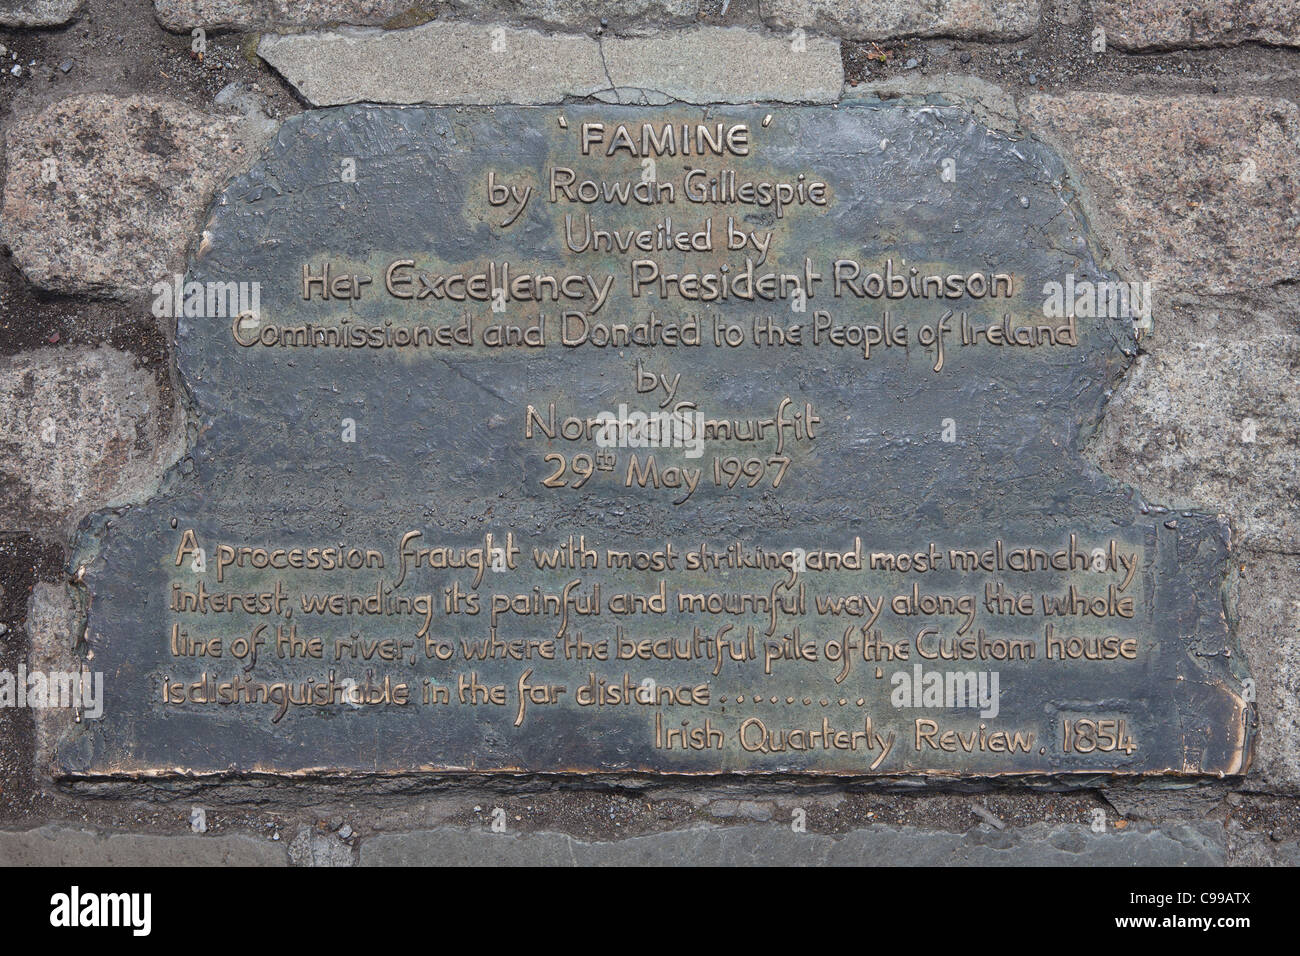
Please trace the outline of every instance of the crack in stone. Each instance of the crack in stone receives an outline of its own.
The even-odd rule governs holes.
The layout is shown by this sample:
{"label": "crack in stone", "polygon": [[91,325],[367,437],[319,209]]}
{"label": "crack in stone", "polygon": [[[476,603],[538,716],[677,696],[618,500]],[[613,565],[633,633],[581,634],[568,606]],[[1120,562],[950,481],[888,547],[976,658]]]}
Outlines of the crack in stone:
{"label": "crack in stone", "polygon": [[617,86],[614,82],[608,66],[604,48],[603,37],[597,37],[597,48],[600,56],[602,68],[618,103],[622,104],[622,99]]}

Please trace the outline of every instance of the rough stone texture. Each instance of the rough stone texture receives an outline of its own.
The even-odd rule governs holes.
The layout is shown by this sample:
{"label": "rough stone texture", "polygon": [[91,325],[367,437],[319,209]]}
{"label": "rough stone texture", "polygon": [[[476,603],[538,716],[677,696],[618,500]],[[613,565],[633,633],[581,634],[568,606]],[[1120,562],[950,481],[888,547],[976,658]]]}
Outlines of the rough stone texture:
{"label": "rough stone texture", "polygon": [[1245,554],[1239,560],[1237,573],[1230,576],[1231,594],[1238,620],[1239,642],[1257,680],[1256,705],[1260,726],[1255,757],[1249,780],[1261,789],[1288,794],[1300,793],[1300,742],[1295,731],[1300,724],[1300,557],[1294,554]]}
{"label": "rough stone texture", "polygon": [[672,102],[672,98],[658,91],[627,87],[618,87],[600,91],[593,94],[594,98],[602,102],[614,104],[637,105],[666,105]]}
{"label": "rough stone texture", "polygon": [[460,23],[432,23],[406,31],[347,30],[333,33],[263,37],[257,53],[317,106],[362,102],[393,103],[483,104],[499,102],[534,104],[557,102],[568,96],[585,96],[611,85],[601,65],[599,47],[595,40],[580,36],[545,36],[540,32]]}
{"label": "rough stone texture", "polygon": [[1228,840],[1228,864],[1234,866],[1263,867],[1283,866],[1288,867],[1300,866],[1300,842],[1293,840],[1275,839],[1271,834],[1245,829],[1234,821],[1227,826]]}
{"label": "rough stone texture", "polygon": [[1196,820],[1206,816],[1214,807],[1223,801],[1227,788],[1225,784],[1204,782],[1172,790],[1162,781],[1159,786],[1145,787],[1108,787],[1100,794],[1120,815],[1130,820],[1140,820],[1153,822],[1181,820]]}
{"label": "rough stone texture", "polygon": [[[75,672],[81,667],[72,650],[80,637],[81,618],[79,605],[68,586],[37,582],[28,603],[28,614],[25,628],[29,639],[29,650],[26,661],[29,670],[46,672]],[[37,766],[49,766],[52,757],[51,749],[75,719],[74,711],[64,708],[33,708],[32,712],[36,734]]]}
{"label": "rough stone texture", "polygon": [[0,227],[20,269],[35,286],[60,292],[122,296],[146,290],[179,269],[213,189],[244,152],[233,120],[201,114],[171,100],[138,96],[123,98],[95,94],[69,97],[10,125],[6,132],[7,173]]}
{"label": "rough stone texture", "polygon": [[70,662],[64,649],[70,650],[74,642],[73,632],[77,623],[77,607],[66,587],[38,581],[34,587],[28,606],[26,626],[31,648],[28,660],[31,669],[49,670],[62,669]]}
{"label": "rough stone texture", "polygon": [[1010,0],[1003,2],[973,0],[764,0],[760,10],[771,25],[784,28],[799,27],[821,32],[832,32],[855,39],[884,39],[909,36],[929,37],[946,36],[970,39],[1007,40],[1027,37],[1036,30],[1040,17],[1039,0]]}
{"label": "rough stone texture", "polygon": [[92,349],[47,349],[0,358],[0,511],[5,531],[51,522],[72,524],[90,511],[124,502],[152,490],[163,469],[176,455],[170,439],[179,429],[161,427],[158,412],[159,394],[153,375],[136,368],[132,355],[107,348]]}
{"label": "rough stone texture", "polygon": [[692,103],[769,101],[786,102],[830,102],[838,99],[844,80],[838,42],[810,37],[798,53],[783,39],[739,28],[701,28],[640,38],[613,38],[600,42],[581,36],[550,36],[535,31],[440,21],[404,31],[343,30],[330,33],[265,37],[257,52],[316,106],[366,102],[393,104],[541,104],[610,92],[601,98],[632,102],[673,99]]}
{"label": "rough stone texture", "polygon": [[44,27],[61,25],[72,19],[82,6],[83,0],[0,0],[0,26],[9,27]]}
{"label": "rough stone texture", "polygon": [[718,818],[745,818],[761,822],[766,822],[772,819],[773,809],[771,803],[745,800],[719,800],[709,803],[708,812],[711,816]]}
{"label": "rough stone texture", "polygon": [[649,27],[658,27],[688,22],[694,19],[699,9],[699,0],[451,0],[452,6],[459,14],[484,19],[524,20],[573,29],[595,29],[603,18],[619,29],[631,24],[644,24]]}
{"label": "rough stone texture", "polygon": [[1094,458],[1104,470],[1137,486],[1148,500],[1178,508],[1213,509],[1230,515],[1236,542],[1249,546],[1300,550],[1300,394],[1294,386],[1300,373],[1300,335],[1286,329],[1281,318],[1225,304],[1222,309],[1179,307],[1158,323],[1156,341],[1140,356],[1124,382],[1111,399],[1093,447]]}
{"label": "rough stone texture", "polygon": [[1093,7],[1097,22],[1105,29],[1108,44],[1127,50],[1215,46],[1254,41],[1278,45],[1300,45],[1300,6],[1292,0],[1099,0]]}
{"label": "rough stone texture", "polygon": [[[431,18],[435,4],[411,0],[154,0],[155,15],[166,29],[185,33],[194,27],[246,29],[309,29],[340,25],[363,26],[410,26]],[[698,0],[451,0],[450,6],[458,16],[484,21],[537,24],[577,30],[595,30],[603,17],[620,27],[629,24],[660,26],[693,21],[699,6]]]}
{"label": "rough stone texture", "polygon": [[639,38],[613,38],[601,44],[605,65],[613,87],[636,87],[657,91],[687,103],[741,103],[759,101],[824,103],[838,101],[843,85],[843,67],[838,42],[809,36],[797,51],[787,39],[739,28],[700,28]]}
{"label": "rough stone texture", "polygon": [[320,867],[347,867],[355,865],[353,849],[336,835],[332,833],[321,832],[307,826],[301,826],[293,840],[288,844],[288,855],[291,864],[297,866]]}
{"label": "rough stone texture", "polygon": [[284,845],[242,835],[222,836],[111,834],[52,824],[25,831],[0,831],[0,866],[284,866],[286,862]]}
{"label": "rough stone texture", "polygon": [[1034,95],[1022,104],[1021,119],[1075,157],[1074,169],[1092,189],[1095,210],[1105,210],[1126,248],[1134,273],[1124,278],[1151,281],[1156,303],[1179,292],[1222,293],[1250,290],[1300,275],[1300,108],[1280,99],[1140,96],[1086,92],[1057,96]]}
{"label": "rough stone texture", "polygon": [[842,102],[851,102],[857,95],[868,99],[902,97],[933,98],[946,102],[959,104],[992,128],[1014,134],[1019,133],[1018,109],[1014,95],[1008,89],[980,78],[950,73],[932,75],[916,70],[909,70],[882,80],[873,80],[868,88],[846,88]]}
{"label": "rough stone texture", "polygon": [[420,5],[416,0],[154,0],[155,15],[166,29],[186,33],[195,27],[245,29],[278,27],[287,28],[315,28],[334,24],[383,25],[404,14],[417,11]]}
{"label": "rough stone texture", "polygon": [[1209,821],[1160,829],[1136,827],[1097,834],[1084,825],[1039,825],[999,831],[983,825],[963,833],[885,826],[854,830],[841,835],[792,832],[787,826],[695,827],[607,842],[583,842],[562,833],[497,834],[489,831],[446,828],[372,837],[361,844],[362,866],[433,866],[480,865],[547,866],[692,865],[927,866],[1132,866],[1223,865],[1227,838],[1221,825]]}

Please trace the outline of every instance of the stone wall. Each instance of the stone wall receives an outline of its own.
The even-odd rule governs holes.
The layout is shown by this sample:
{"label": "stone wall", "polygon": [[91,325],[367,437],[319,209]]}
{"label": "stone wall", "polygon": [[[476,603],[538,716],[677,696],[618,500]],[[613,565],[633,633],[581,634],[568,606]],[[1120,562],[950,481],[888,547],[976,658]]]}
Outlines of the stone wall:
{"label": "stone wall", "polygon": [[1089,445],[1098,465],[1165,507],[1220,511],[1230,518],[1235,556],[1224,599],[1257,683],[1258,753],[1246,779],[1175,787],[1108,783],[1060,792],[1038,788],[917,789],[739,780],[476,780],[141,782],[108,786],[50,781],[36,767],[39,730],[28,711],[0,711],[0,863],[50,862],[294,864],[675,861],[1294,864],[1300,857],[1300,392],[1300,6],[1285,0],[968,0],[449,0],[0,0],[0,120],[5,146],[0,226],[0,668],[56,654],[76,636],[67,546],[86,514],[147,499],[192,438],[173,365],[170,321],[152,317],[148,286],[183,269],[216,186],[255,156],[284,118],[311,107],[354,102],[469,104],[573,102],[830,103],[860,97],[932,97],[967,106],[992,125],[1043,139],[1061,152],[1110,266],[1154,288],[1154,326]]}

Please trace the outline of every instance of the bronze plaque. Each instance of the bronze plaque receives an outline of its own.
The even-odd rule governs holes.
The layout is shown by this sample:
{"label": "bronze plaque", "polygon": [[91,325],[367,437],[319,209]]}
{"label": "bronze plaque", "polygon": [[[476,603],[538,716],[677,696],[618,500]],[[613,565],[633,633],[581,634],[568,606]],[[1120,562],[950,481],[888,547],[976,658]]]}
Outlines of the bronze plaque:
{"label": "bronze plaque", "polygon": [[178,361],[193,420],[191,449],[148,503],[86,522],[77,563],[87,599],[86,666],[105,674],[105,713],[69,729],[54,756],[62,775],[465,771],[996,775],[1017,774],[1243,774],[1250,756],[1249,686],[1224,618],[1227,530],[1216,516],[1166,511],[1098,471],[1081,453],[1150,316],[1148,293],[1100,269],[1059,159],[1036,141],[987,128],[965,110],[940,103],[860,102],[833,108],[339,108],[288,120],[266,156],[219,195],[187,274],[156,287],[155,310],[176,317]]}

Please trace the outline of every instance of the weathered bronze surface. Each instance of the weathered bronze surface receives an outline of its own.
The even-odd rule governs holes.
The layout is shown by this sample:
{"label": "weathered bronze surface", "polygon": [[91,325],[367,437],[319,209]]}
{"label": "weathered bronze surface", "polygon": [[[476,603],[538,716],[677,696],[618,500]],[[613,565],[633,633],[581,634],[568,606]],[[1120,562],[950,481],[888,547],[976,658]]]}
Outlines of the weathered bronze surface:
{"label": "weathered bronze surface", "polygon": [[[991,130],[954,106],[868,102],[827,109],[581,107],[477,110],[354,107],[310,112],[287,122],[266,158],[219,196],[184,285],[158,295],[177,309],[179,366],[192,403],[193,448],[149,503],[87,522],[81,540],[91,668],[106,673],[105,714],[61,739],[54,759],[63,774],[454,770],[872,774],[1241,774],[1250,759],[1250,708],[1222,606],[1227,534],[1217,517],[1156,509],[1085,461],[1080,452],[1136,347],[1132,315],[1080,307],[1088,283],[1105,282],[1057,157],[1037,142]],[[607,425],[667,412],[657,443]],[[1052,282],[1068,290],[1064,309],[1050,306]]]}

